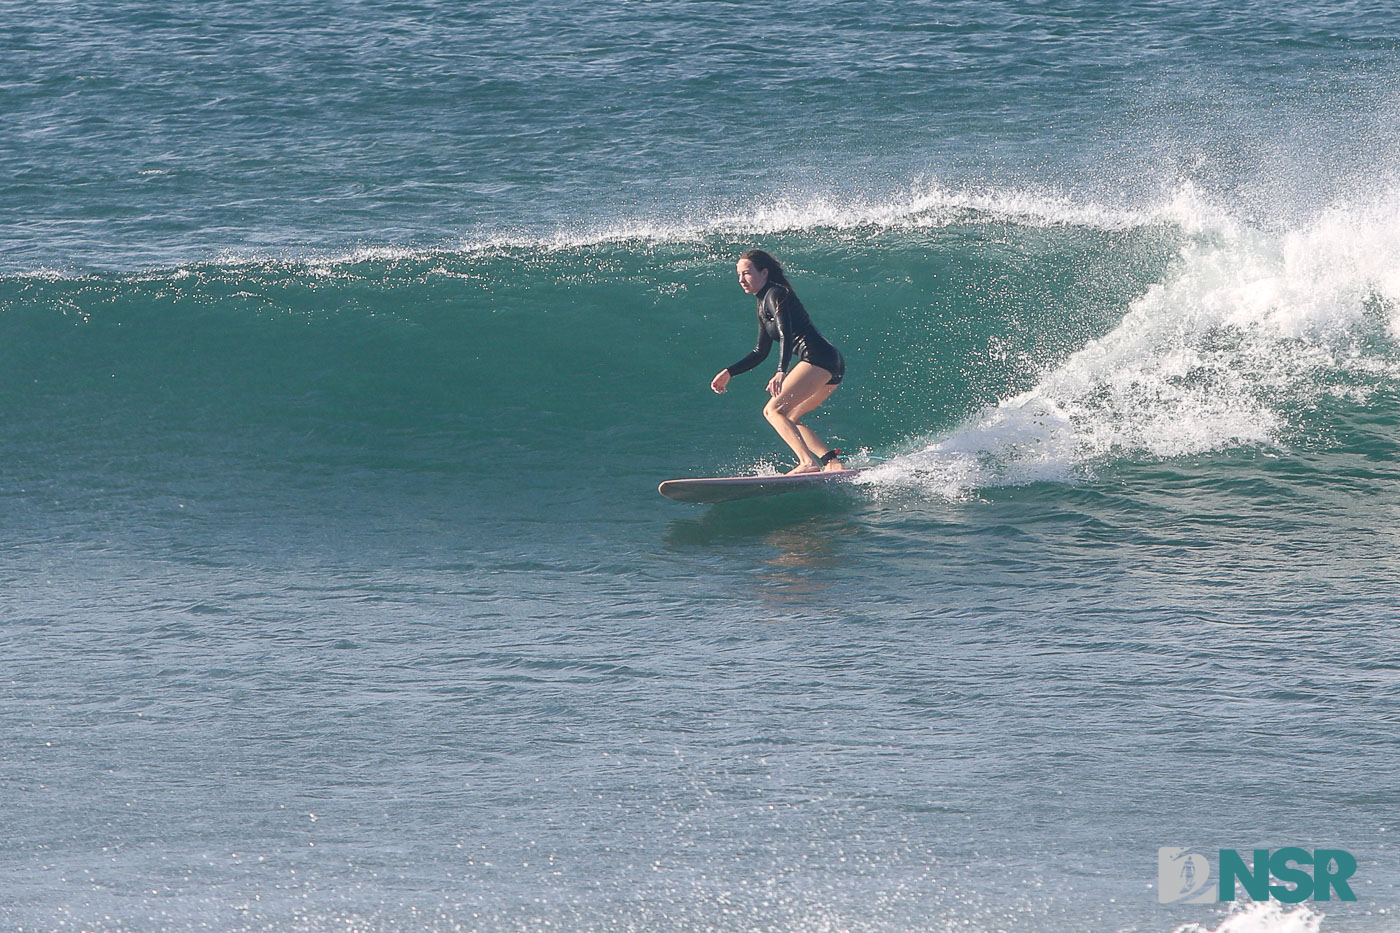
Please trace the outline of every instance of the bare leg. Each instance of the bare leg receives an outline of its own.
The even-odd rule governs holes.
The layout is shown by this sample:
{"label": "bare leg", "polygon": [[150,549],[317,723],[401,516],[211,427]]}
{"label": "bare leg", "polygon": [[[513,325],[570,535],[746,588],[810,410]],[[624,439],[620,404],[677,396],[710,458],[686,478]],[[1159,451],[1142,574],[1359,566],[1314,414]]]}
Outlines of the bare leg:
{"label": "bare leg", "polygon": [[[815,410],[827,400],[838,386],[832,385],[823,385],[819,390],[795,408],[790,415],[808,448],[819,461],[825,455],[832,449],[809,427],[799,422],[802,417]],[[830,471],[846,469],[838,459],[832,459],[825,464],[824,469]]]}
{"label": "bare leg", "polygon": [[[826,385],[832,375],[825,370],[803,361],[793,367],[784,380],[782,391],[765,405],[764,416],[797,456],[799,463],[790,473],[816,472],[822,468],[818,460],[819,454],[814,452],[808,444],[809,437],[824,454],[827,448],[813,432],[798,425],[797,419],[817,406],[829,396],[833,387]],[[804,403],[812,403],[815,396],[816,401],[803,409]]]}

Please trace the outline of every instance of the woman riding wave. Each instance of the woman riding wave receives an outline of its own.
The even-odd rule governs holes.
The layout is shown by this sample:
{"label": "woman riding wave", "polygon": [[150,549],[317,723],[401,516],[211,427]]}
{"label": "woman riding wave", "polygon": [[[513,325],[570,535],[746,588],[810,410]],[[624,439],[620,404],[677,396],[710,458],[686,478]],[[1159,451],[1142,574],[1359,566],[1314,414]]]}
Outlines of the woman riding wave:
{"label": "woman riding wave", "polygon": [[775,340],[780,349],[778,370],[766,387],[771,396],[762,413],[799,459],[793,474],[844,469],[837,452],[799,420],[825,403],[843,379],[845,367],[841,353],[817,331],[775,257],[762,250],[752,249],[742,254],[736,265],[740,287],[758,299],[758,339],[754,350],[716,375],[710,385],[716,393],[725,393],[731,377],[751,370],[768,356]]}

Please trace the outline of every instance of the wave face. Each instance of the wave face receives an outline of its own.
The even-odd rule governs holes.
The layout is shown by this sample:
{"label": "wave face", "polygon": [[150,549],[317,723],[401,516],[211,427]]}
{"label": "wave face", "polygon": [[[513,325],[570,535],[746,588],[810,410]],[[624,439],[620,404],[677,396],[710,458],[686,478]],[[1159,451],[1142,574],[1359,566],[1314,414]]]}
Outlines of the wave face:
{"label": "wave face", "polygon": [[683,229],[601,234],[590,240],[477,245],[452,251],[376,251],[295,261],[229,260],[133,275],[10,277],[2,296],[13,347],[26,347],[7,370],[4,394],[17,436],[42,437],[41,471],[61,462],[75,470],[95,446],[104,462],[142,438],[182,437],[193,449],[230,451],[231,469],[309,456],[333,471],[365,461],[466,474],[480,469],[471,451],[561,467],[583,450],[629,469],[710,472],[741,468],[744,456],[770,457],[776,440],[756,422],[763,381],[751,376],[722,400],[707,391],[708,375],[741,356],[753,341],[752,303],[733,284],[733,258],[751,238],[735,228],[752,226],[783,256],[826,333],[844,349],[854,372],[830,418],[837,437],[885,453],[923,431],[952,426],[980,407],[1023,391],[1089,341],[1110,337],[1125,304],[1178,263],[1180,232],[1159,218],[1127,218],[1057,203],[1034,204],[933,194],[882,210],[812,206]]}
{"label": "wave face", "polygon": [[823,329],[847,355],[853,375],[821,419],[838,441],[891,461],[868,480],[958,499],[982,488],[1039,481],[1076,482],[1115,462],[1158,461],[1222,451],[1318,446],[1395,387],[1397,199],[1328,211],[1298,229],[1262,230],[1231,219],[1186,188],[1154,209],[1129,213],[1047,197],[934,189],[888,205],[777,205],[747,217],[721,217],[689,227],[600,231],[590,237],[470,244],[454,250],[371,250],[290,260],[235,258],[137,274],[9,276],[0,295],[13,354],[2,389],[14,438],[35,438],[37,470],[76,471],[95,444],[103,461],[144,438],[182,437],[190,447],[213,452],[238,439],[233,466],[312,458],[332,470],[364,462],[466,475],[479,469],[471,451],[516,451],[513,457],[560,467],[585,449],[629,469],[712,472],[747,468],[785,452],[757,421],[762,379],[720,400],[706,390],[708,375],[744,353],[752,341],[751,303],[732,283],[732,258],[757,237],[783,257]]}

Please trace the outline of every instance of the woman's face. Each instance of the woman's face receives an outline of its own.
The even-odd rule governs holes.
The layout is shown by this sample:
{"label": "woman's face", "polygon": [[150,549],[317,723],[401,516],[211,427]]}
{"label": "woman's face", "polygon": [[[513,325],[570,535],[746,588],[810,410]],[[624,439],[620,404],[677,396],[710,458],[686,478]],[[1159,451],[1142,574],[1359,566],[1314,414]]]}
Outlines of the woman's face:
{"label": "woman's face", "polygon": [[740,259],[736,267],[740,286],[748,294],[757,294],[767,283],[769,275],[768,270],[759,268],[749,259]]}

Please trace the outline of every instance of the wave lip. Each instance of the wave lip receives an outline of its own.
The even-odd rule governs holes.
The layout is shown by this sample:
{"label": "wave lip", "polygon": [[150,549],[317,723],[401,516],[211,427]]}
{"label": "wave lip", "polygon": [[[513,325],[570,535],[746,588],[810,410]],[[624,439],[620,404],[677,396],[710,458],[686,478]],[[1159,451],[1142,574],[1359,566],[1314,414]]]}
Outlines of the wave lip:
{"label": "wave lip", "polygon": [[[744,208],[681,209],[672,217],[654,216],[578,225],[544,232],[522,230],[487,232],[433,245],[363,244],[341,248],[246,248],[230,247],[214,253],[206,260],[143,271],[146,275],[210,265],[224,270],[276,264],[309,269],[319,274],[358,264],[446,261],[502,252],[559,252],[629,244],[666,245],[820,232],[903,231],[940,228],[961,223],[1003,222],[1032,227],[1064,226],[1111,232],[1163,225],[1192,232],[1217,223],[1194,188],[1185,184],[1157,203],[1135,207],[1086,202],[1054,190],[987,186],[955,188],[931,181],[917,182],[903,191],[881,196],[787,195]],[[45,267],[3,273],[10,277],[83,278],[91,274]]]}
{"label": "wave lip", "polygon": [[463,241],[458,248],[465,252],[507,248],[562,250],[625,242],[673,243],[705,240],[717,237],[766,236],[824,230],[889,229],[894,230],[939,227],[973,219],[991,219],[1035,226],[1069,226],[1105,230],[1122,230],[1154,225],[1183,223],[1195,208],[1194,193],[1185,188],[1163,203],[1143,209],[1082,203],[1055,191],[984,188],[953,189],[937,183],[922,183],[889,197],[790,196],[771,200],[745,210],[715,210],[678,220],[640,219],[608,225],[556,231],[545,236],[503,235]]}
{"label": "wave lip", "polygon": [[[1081,202],[1064,193],[1048,190],[985,187],[958,189],[927,181],[887,197],[844,197],[833,195],[794,195],[770,200],[745,210],[723,209],[681,211],[681,219],[646,217],[555,230],[547,233],[503,232],[463,238],[454,246],[419,247],[384,245],[359,246],[348,250],[277,256],[278,261],[298,261],[319,267],[375,262],[424,261],[507,251],[559,252],[622,244],[662,245],[827,231],[931,229],[958,223],[996,221],[1036,227],[1068,226],[1103,231],[1119,231],[1166,225],[1196,231],[1215,222],[1195,189],[1186,184],[1158,203],[1140,208]],[[232,265],[264,262],[270,257],[226,251],[219,262]]]}

